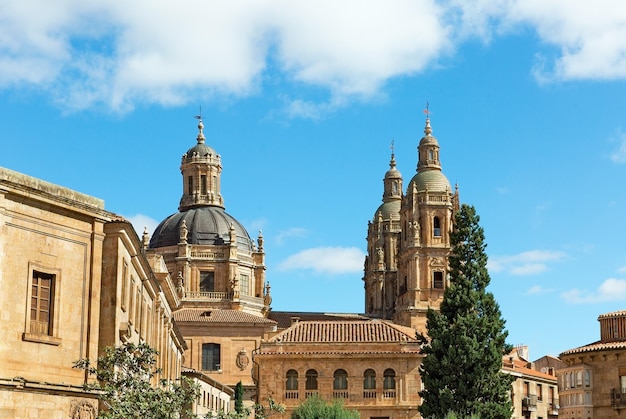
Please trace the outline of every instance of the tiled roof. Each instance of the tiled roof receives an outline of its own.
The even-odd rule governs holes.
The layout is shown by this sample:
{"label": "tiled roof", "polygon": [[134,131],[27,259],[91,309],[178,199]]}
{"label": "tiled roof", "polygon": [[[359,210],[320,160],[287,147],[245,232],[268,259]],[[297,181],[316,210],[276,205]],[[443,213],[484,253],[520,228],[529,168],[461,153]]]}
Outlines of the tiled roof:
{"label": "tiled roof", "polygon": [[270,339],[269,342],[293,343],[380,343],[403,342],[417,342],[415,330],[407,327],[399,326],[387,321],[371,320],[355,320],[351,321],[339,320],[337,321],[300,321]]}
{"label": "tiled roof", "polygon": [[600,351],[607,350],[626,349],[626,341],[614,341],[606,342],[599,341],[583,346],[565,351],[560,354],[560,356],[581,353]]}
{"label": "tiled roof", "polygon": [[276,324],[275,321],[236,310],[229,310],[194,308],[184,308],[173,312],[174,321],[181,322],[223,323],[253,324],[272,325]]}
{"label": "tiled roof", "polygon": [[370,318],[363,314],[351,313],[334,313],[312,312],[297,312],[275,311],[270,311],[268,318],[277,322],[279,329],[285,329],[291,326],[295,317],[300,321],[331,321],[342,320],[346,321],[365,320],[369,320]]}
{"label": "tiled roof", "polygon": [[557,380],[556,376],[533,369],[528,367],[528,362],[519,359],[515,359],[512,363],[504,360],[502,369],[505,371],[515,372],[520,373],[524,375],[547,380],[555,381]]}
{"label": "tiled roof", "polygon": [[603,314],[599,315],[598,320],[605,318],[616,317],[622,316],[626,316],[626,310],[618,310],[620,311],[616,311]]}

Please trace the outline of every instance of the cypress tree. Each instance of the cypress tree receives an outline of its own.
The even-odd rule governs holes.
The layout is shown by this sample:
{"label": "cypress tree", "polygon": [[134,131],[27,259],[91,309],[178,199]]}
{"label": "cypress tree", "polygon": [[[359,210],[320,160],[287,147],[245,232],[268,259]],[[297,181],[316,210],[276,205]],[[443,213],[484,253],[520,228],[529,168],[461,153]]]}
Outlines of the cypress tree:
{"label": "cypress tree", "polygon": [[490,278],[488,273],[483,230],[479,225],[479,218],[473,206],[463,205],[455,215],[455,222],[451,237],[452,250],[449,258],[450,282],[445,292],[439,311],[430,309],[427,314],[427,326],[428,338],[424,338],[422,353],[426,355],[420,368],[424,389],[420,394],[424,401],[418,408],[424,418],[442,418],[451,412],[461,417],[477,416],[483,419],[509,419],[512,414],[510,395],[512,376],[502,373],[502,357],[512,349],[505,341],[508,333],[504,328],[505,322],[502,318],[499,307],[493,295],[486,291]]}
{"label": "cypress tree", "polygon": [[243,386],[241,381],[239,381],[236,386],[235,389],[235,411],[240,414],[244,412],[243,398],[244,394]]}

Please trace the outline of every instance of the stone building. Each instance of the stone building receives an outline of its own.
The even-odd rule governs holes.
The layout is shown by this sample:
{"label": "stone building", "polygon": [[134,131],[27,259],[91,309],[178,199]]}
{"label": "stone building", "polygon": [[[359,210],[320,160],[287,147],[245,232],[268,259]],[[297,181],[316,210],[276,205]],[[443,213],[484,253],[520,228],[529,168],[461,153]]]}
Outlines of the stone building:
{"label": "stone building", "polygon": [[511,390],[511,399],[513,407],[513,418],[540,419],[555,419],[559,417],[559,397],[557,379],[555,370],[544,367],[540,370],[535,363],[528,361],[528,347],[521,346],[512,350],[510,354],[503,357],[503,372],[514,377]]}
{"label": "stone building", "polygon": [[256,368],[254,372],[260,400],[265,400],[270,397],[283,403],[287,409],[284,417],[290,417],[291,412],[308,397],[316,396],[325,400],[340,399],[346,408],[358,410],[362,418],[391,418],[404,419],[421,417],[417,411],[420,387],[419,366],[421,362],[420,345],[416,338],[414,329],[398,325],[386,320],[353,320],[295,321],[293,325],[270,339],[262,342],[254,357]]}
{"label": "stone building", "polygon": [[[454,193],[441,169],[439,145],[427,118],[424,134],[419,143],[417,171],[404,194],[402,174],[396,168],[395,156],[392,151],[390,166],[383,179],[383,201],[368,224],[367,253],[364,269],[365,311],[363,315],[339,315],[335,317],[311,313],[270,313],[269,318],[277,321],[280,333],[262,342],[254,357],[259,402],[270,397],[286,405],[289,412],[310,395],[316,394],[327,400],[341,398],[346,407],[358,410],[363,418],[390,419],[420,418],[417,408],[421,401],[418,394],[422,385],[419,372],[422,357],[416,337],[418,333],[426,334],[426,313],[429,308],[439,308],[447,282],[448,256],[451,249],[450,235],[454,213],[459,207],[458,189]],[[287,326],[283,319],[290,316],[296,321]],[[315,389],[311,388],[313,382],[317,383]]]}
{"label": "stone building", "polygon": [[178,302],[173,284],[160,255],[147,259],[143,251],[144,246],[131,225],[116,215],[105,210],[104,201],[0,167],[0,329],[3,337],[0,343],[0,417],[23,418],[94,418],[99,408],[95,395],[83,391],[83,385],[92,379],[81,370],[73,368],[74,362],[84,358],[95,360],[105,347],[116,346],[127,341],[146,342],[160,351],[157,361],[163,372],[154,380],[179,378],[185,342],[171,315]]}
{"label": "stone building", "polygon": [[173,315],[187,344],[184,366],[195,370],[233,388],[241,380],[246,392],[245,398],[250,405],[255,392],[251,374],[251,356],[263,337],[276,330],[276,322],[267,318],[271,303],[270,286],[265,280],[265,256],[262,236],[260,232],[255,244],[241,223],[225,211],[224,200],[221,191],[221,157],[207,144],[203,131],[203,122],[199,119],[196,143],[182,157],[180,168],[182,177],[182,195],[177,212],[169,216],[159,224],[149,242],[148,256],[163,257],[167,272],[174,278],[180,305]]}
{"label": "stone building", "polygon": [[452,228],[453,214],[459,207],[458,189],[452,192],[449,181],[441,170],[440,149],[437,139],[433,136],[429,118],[427,119],[423,138],[419,141],[417,172],[410,181],[404,194],[402,174],[396,168],[395,156],[392,152],[389,171],[384,176],[383,202],[375,212],[373,220],[368,223],[367,250],[364,273],[365,291],[365,313],[372,316],[392,320],[396,323],[421,330],[425,329],[427,308],[439,308],[447,281],[447,258],[451,248],[449,233]]}
{"label": "stone building", "polygon": [[562,352],[559,357],[566,365],[557,371],[559,381],[560,403],[561,408],[560,417],[568,419],[575,418],[596,419],[622,416],[626,414],[626,310],[599,315],[598,319],[600,323],[600,340],[583,346]]}

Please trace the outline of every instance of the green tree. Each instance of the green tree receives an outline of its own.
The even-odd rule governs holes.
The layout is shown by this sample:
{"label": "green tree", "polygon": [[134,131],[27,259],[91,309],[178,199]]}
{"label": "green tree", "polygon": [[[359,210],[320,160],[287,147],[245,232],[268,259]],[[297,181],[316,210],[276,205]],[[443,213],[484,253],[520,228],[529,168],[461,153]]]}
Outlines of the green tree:
{"label": "green tree", "polygon": [[243,400],[244,393],[243,386],[241,381],[239,381],[236,386],[235,389],[235,411],[240,414],[243,413],[244,409]]}
{"label": "green tree", "polygon": [[299,405],[294,411],[291,416],[292,419],[359,419],[360,416],[357,410],[349,410],[345,408],[340,400],[335,400],[331,403],[328,403],[317,397],[311,397]]}
{"label": "green tree", "polygon": [[508,333],[504,328],[505,322],[501,317],[500,309],[493,295],[486,291],[490,278],[488,273],[483,230],[479,225],[479,218],[473,206],[463,205],[455,216],[454,228],[451,237],[452,250],[449,257],[450,283],[445,292],[439,311],[429,310],[427,314],[427,325],[428,339],[422,336],[424,344],[422,353],[426,355],[420,368],[424,389],[420,394],[424,401],[418,408],[424,418],[442,418],[451,413],[461,417],[477,416],[484,419],[511,418],[512,410],[509,394],[511,387],[512,377],[501,372],[502,357],[513,349],[505,343]]}
{"label": "green tree", "polygon": [[100,399],[106,407],[99,412],[98,418],[111,419],[136,418],[149,419],[163,419],[178,418],[182,415],[191,413],[187,409],[199,394],[199,387],[186,377],[182,377],[174,382],[161,380],[157,385],[153,385],[153,377],[160,372],[156,365],[155,356],[159,353],[143,342],[138,345],[131,343],[126,343],[118,348],[106,348],[103,355],[98,358],[97,366],[93,366],[89,359],[82,359],[74,363],[74,367],[84,370],[90,375],[96,378],[97,382],[86,385],[86,389],[98,392]]}

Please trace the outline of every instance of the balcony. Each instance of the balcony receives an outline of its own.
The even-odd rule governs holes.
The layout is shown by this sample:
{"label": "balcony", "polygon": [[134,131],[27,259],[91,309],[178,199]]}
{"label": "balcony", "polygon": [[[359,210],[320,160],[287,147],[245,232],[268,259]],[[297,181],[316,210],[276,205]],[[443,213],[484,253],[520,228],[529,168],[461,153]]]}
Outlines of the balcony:
{"label": "balcony", "polygon": [[626,406],[626,389],[615,389],[615,388],[611,390],[611,404],[612,408],[617,409],[625,408]]}
{"label": "balcony", "polygon": [[522,399],[522,411],[525,412],[535,412],[537,409],[537,395],[528,395]]}
{"label": "balcony", "polygon": [[294,399],[298,399],[299,397],[298,391],[296,390],[287,390],[285,394],[285,399],[289,400]]}
{"label": "balcony", "polygon": [[332,397],[335,399],[348,399],[349,397],[349,392],[347,391],[339,390],[335,390],[334,392],[333,390]]}
{"label": "balcony", "polygon": [[203,292],[205,291],[196,292],[186,291],[184,297],[185,300],[191,300],[214,301],[212,302],[221,301],[228,301],[233,299],[233,292]]}
{"label": "balcony", "polygon": [[558,411],[560,407],[559,404],[558,400],[553,400],[549,402],[548,407],[548,414],[551,415],[558,415]]}

